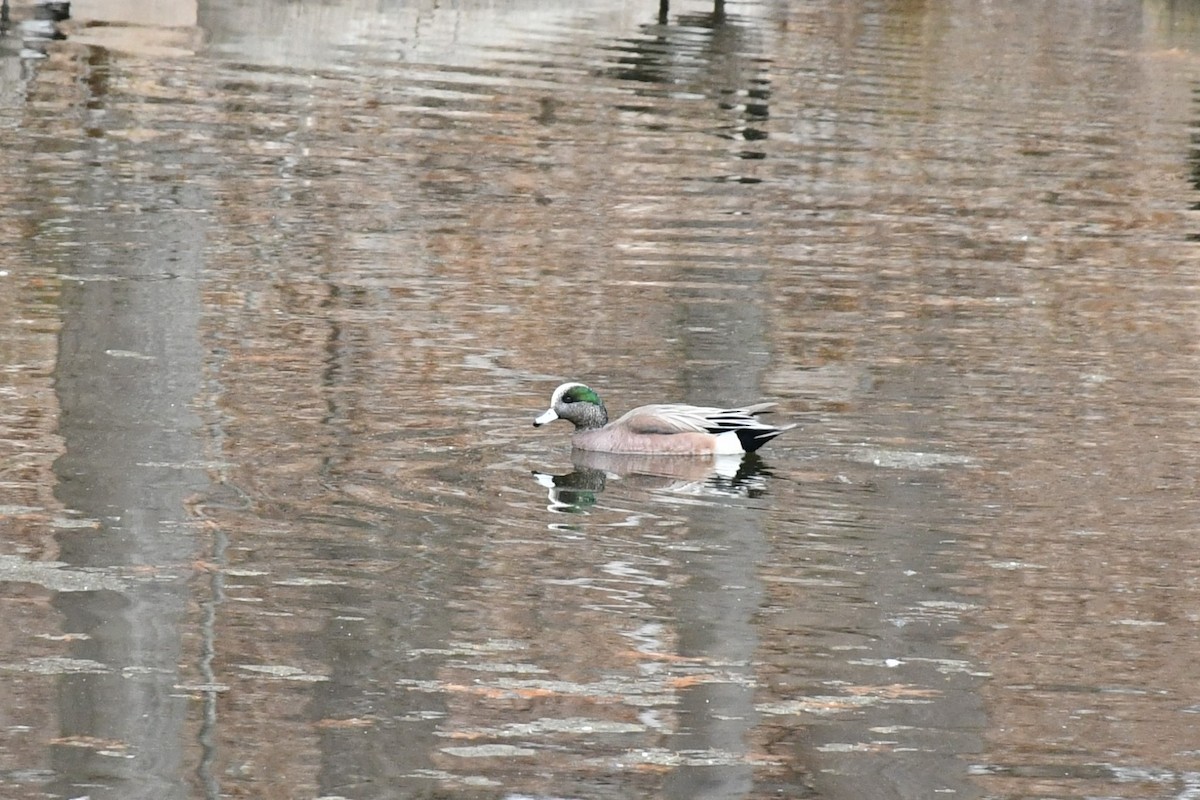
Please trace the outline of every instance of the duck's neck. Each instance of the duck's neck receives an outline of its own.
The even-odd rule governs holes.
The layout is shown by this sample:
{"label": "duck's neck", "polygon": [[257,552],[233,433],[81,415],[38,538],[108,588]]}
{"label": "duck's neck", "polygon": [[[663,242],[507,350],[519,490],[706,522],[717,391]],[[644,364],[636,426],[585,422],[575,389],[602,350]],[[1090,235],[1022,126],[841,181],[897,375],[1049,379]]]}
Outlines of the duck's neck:
{"label": "duck's neck", "polygon": [[602,402],[597,404],[587,404],[586,410],[573,420],[576,431],[594,430],[604,427],[608,422],[608,414]]}

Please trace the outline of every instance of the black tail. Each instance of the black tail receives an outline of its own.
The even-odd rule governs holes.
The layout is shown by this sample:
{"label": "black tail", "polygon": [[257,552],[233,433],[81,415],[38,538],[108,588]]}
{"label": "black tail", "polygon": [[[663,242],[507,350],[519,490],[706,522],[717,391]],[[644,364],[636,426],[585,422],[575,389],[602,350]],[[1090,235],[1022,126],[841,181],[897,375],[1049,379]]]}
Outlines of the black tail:
{"label": "black tail", "polygon": [[775,437],[794,426],[789,426],[782,428],[756,427],[742,427],[735,430],[743,449],[748,453],[754,452]]}

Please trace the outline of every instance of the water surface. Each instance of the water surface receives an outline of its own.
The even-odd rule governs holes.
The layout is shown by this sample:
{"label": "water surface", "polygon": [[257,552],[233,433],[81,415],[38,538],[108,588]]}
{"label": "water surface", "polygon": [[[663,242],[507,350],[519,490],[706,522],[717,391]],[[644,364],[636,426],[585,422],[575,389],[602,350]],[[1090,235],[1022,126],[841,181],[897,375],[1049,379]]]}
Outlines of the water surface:
{"label": "water surface", "polygon": [[[1,796],[19,798],[585,798],[1190,797],[1200,784],[1198,408],[1197,15],[1188,3],[1055,0],[1044,4],[776,2],[675,2],[664,20],[653,2],[261,3],[79,4],[53,27],[20,2],[0,43],[0,358]],[[555,385],[586,379],[616,412],[643,402],[779,403],[777,421],[801,426],[741,463],[573,457],[565,425],[531,428]]]}

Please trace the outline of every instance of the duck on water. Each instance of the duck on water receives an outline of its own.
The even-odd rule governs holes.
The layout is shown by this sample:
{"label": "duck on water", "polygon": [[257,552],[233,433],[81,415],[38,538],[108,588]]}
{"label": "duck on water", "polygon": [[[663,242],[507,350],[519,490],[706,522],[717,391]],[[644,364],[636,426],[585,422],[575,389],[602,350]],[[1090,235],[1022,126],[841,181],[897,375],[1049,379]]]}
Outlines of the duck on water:
{"label": "duck on water", "polygon": [[574,423],[572,446],[579,450],[613,453],[671,455],[729,455],[753,452],[794,425],[779,427],[760,421],[757,416],[770,410],[775,403],[762,403],[727,409],[679,404],[655,404],[636,407],[610,423],[603,401],[595,391],[582,383],[570,382],[556,388],[551,399],[550,408],[533,421],[535,428],[561,418]]}

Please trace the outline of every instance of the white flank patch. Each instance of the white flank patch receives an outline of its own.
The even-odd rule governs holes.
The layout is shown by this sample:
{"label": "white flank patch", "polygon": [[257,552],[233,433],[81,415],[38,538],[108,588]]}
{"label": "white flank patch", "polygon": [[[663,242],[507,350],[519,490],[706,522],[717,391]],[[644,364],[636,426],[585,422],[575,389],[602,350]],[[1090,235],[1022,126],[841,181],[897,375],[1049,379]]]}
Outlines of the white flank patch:
{"label": "white flank patch", "polygon": [[745,452],[737,435],[737,431],[728,431],[717,434],[714,452],[717,455],[725,455],[740,454]]}

